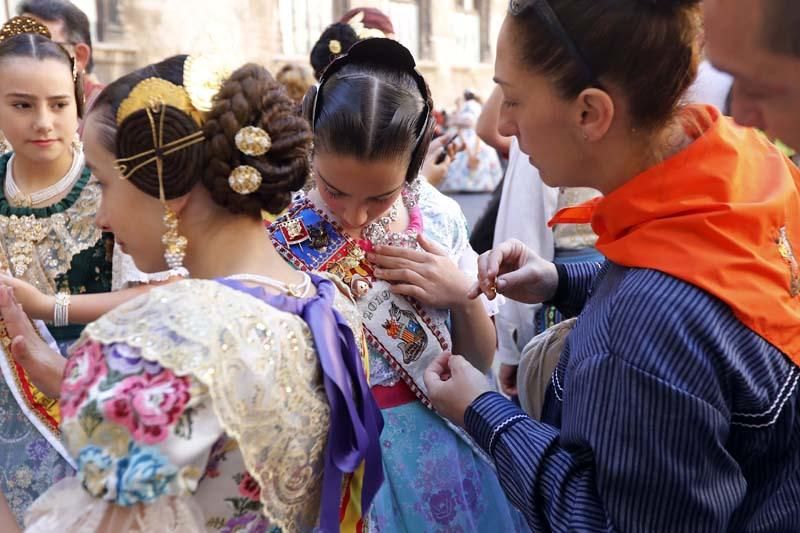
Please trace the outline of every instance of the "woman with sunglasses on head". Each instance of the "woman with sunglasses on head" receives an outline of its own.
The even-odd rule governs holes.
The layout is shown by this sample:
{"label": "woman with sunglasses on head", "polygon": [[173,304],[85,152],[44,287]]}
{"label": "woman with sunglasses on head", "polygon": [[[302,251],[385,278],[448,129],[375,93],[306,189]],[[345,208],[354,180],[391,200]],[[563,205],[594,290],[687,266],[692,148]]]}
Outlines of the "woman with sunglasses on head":
{"label": "woman with sunglasses on head", "polygon": [[462,357],[443,354],[424,375],[434,406],[468,431],[493,458],[506,493],[524,511],[530,526],[536,531],[800,531],[800,227],[800,172],[759,133],[738,127],[711,106],[682,106],[681,99],[697,73],[699,1],[514,0],[499,35],[495,73],[504,96],[500,133],[515,136],[550,186],[589,186],[605,194],[596,204],[558,214],[555,222],[591,220],[605,264],[552,265],[513,240],[480,257],[479,280],[471,295],[500,293],[530,303],[552,300],[566,314],[579,316],[549,383],[540,422],[533,420],[508,401],[485,388],[481,374]]}
{"label": "woman with sunglasses on head", "polygon": [[317,88],[308,93],[304,107],[314,132],[313,176],[316,188],[295,198],[286,214],[269,227],[277,250],[289,261],[302,270],[322,270],[339,276],[352,288],[365,325],[369,351],[371,388],[386,422],[381,439],[386,478],[367,521],[371,531],[515,531],[524,525],[519,514],[509,505],[487,460],[467,436],[431,411],[421,374],[431,360],[444,349],[455,346],[485,373],[490,367],[496,338],[486,302],[468,300],[466,294],[477,267],[477,256],[469,246],[465,220],[458,206],[417,176],[429,146],[434,121],[429,91],[408,50],[394,40],[375,38],[358,42],[326,69]]}

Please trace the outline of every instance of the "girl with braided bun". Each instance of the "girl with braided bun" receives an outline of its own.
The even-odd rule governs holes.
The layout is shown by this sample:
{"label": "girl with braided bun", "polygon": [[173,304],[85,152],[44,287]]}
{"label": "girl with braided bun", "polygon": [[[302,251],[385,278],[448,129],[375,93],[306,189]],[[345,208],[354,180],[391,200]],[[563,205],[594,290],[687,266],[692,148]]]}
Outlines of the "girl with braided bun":
{"label": "girl with braided bun", "polygon": [[[349,498],[355,510],[368,509],[382,479],[380,446],[381,415],[369,392],[360,352],[360,322],[347,288],[331,277],[297,272],[277,254],[262,226],[261,211],[280,212],[307,179],[311,132],[278,82],[262,67],[250,63],[230,73],[201,58],[176,56],[126,75],[104,89],[85,121],[85,155],[103,191],[96,224],[112,232],[143,272],[154,272],[185,265],[194,278],[156,287],[88,324],[68,359],[60,389],[61,429],[65,444],[77,464],[77,475],[55,484],[31,506],[26,516],[27,531],[288,531],[340,531],[340,502]],[[33,337],[9,289],[1,289],[0,308],[5,319],[26,342]]]}
{"label": "girl with braided bun", "polygon": [[286,213],[269,226],[275,246],[286,259],[302,270],[321,270],[338,276],[353,289],[363,321],[368,344],[371,389],[387,422],[381,438],[386,481],[379,492],[367,524],[372,531],[516,531],[525,528],[520,515],[509,505],[487,460],[470,438],[438,416],[430,407],[421,372],[442,350],[453,347],[464,352],[484,372],[489,370],[496,341],[489,302],[469,301],[466,294],[475,271],[477,255],[469,245],[465,218],[457,204],[444,196],[417,174],[429,145],[434,123],[432,102],[426,83],[414,66],[414,58],[402,45],[391,39],[372,38],[359,41],[327,67],[316,90],[309,91],[303,106],[314,131],[313,176],[316,188],[296,196]]}
{"label": "girl with braided bun", "polygon": [[470,296],[502,294],[525,303],[551,302],[575,321],[569,336],[556,335],[543,357],[560,344],[555,367],[545,385],[535,419],[484,385],[481,372],[459,355],[442,354],[424,375],[435,408],[469,432],[493,459],[505,491],[536,531],[760,532],[800,530],[800,182],[800,171],[759,132],[739,127],[712,106],[683,104],[685,95],[697,73],[700,0],[513,0],[499,34],[494,76],[503,93],[500,134],[515,137],[548,186],[589,187],[602,191],[604,198],[559,212],[552,223],[592,223],[604,262],[553,265],[517,241],[505,242],[480,257],[478,280]]}

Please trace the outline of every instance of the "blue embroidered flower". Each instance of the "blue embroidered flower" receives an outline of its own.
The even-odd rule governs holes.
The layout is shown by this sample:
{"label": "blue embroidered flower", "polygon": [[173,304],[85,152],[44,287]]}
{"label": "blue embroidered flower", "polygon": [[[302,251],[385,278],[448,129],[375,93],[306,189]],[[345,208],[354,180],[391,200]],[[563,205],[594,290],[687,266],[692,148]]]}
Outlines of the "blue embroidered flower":
{"label": "blue embroidered flower", "polygon": [[114,494],[108,494],[110,487],[113,491],[114,485],[113,481],[114,473],[113,466],[114,462],[113,458],[103,449],[97,446],[91,445],[83,448],[78,455],[77,464],[78,476],[86,490],[93,496],[101,498],[104,497],[113,499]]}
{"label": "blue embroidered flower", "polygon": [[51,447],[45,439],[39,438],[40,439],[33,440],[27,445],[26,450],[27,456],[32,460],[38,463],[44,461],[50,451]]}
{"label": "blue embroidered flower", "polygon": [[132,443],[127,457],[120,459],[117,464],[117,494],[116,501],[119,505],[128,506],[140,503],[149,503],[170,492],[170,485],[176,477],[178,472],[177,468],[169,463],[167,459],[155,447],[143,447]]}

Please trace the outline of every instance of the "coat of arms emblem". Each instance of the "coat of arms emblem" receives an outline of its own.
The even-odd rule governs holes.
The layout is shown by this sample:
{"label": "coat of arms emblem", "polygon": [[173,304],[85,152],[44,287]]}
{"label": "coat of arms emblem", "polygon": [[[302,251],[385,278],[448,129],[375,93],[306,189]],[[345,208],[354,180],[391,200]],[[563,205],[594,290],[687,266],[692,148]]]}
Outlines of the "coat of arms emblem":
{"label": "coat of arms emblem", "polygon": [[392,303],[389,313],[391,317],[383,323],[383,327],[391,338],[399,340],[398,347],[402,350],[404,363],[408,364],[417,360],[422,354],[426,348],[428,342],[427,335],[422,326],[412,312],[400,309],[396,304]]}

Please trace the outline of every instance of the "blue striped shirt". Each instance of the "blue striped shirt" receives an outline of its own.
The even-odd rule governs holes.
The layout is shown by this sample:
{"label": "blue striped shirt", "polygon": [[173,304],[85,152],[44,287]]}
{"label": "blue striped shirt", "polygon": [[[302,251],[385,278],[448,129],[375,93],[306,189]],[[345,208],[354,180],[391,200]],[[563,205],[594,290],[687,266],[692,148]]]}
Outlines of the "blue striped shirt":
{"label": "blue striped shirt", "polygon": [[502,487],[535,531],[728,531],[745,532],[800,531],[800,370],[778,350],[740,323],[726,305],[701,289],[657,271],[606,265],[563,265],[557,304],[566,315],[581,313],[548,387],[542,422],[534,421],[497,393],[486,393],[474,401],[465,414],[466,429],[495,460]]}

